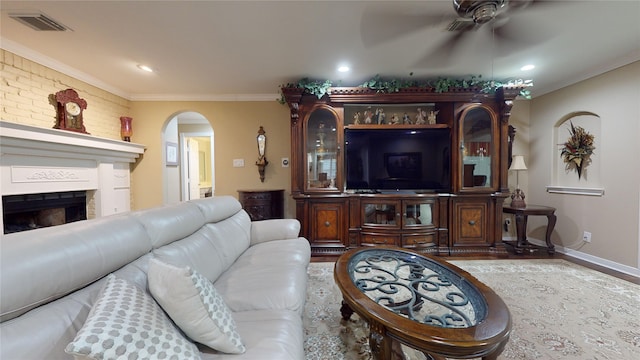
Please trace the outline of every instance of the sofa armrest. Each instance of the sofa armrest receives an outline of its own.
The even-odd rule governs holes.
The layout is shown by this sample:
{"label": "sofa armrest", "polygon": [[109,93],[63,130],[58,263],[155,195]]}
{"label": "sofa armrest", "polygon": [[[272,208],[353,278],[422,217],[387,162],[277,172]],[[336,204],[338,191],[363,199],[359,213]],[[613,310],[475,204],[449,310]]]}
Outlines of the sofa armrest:
{"label": "sofa armrest", "polygon": [[300,222],[296,219],[269,219],[271,220],[253,221],[251,224],[251,245],[252,245],[273,240],[292,239],[298,238],[300,230]]}

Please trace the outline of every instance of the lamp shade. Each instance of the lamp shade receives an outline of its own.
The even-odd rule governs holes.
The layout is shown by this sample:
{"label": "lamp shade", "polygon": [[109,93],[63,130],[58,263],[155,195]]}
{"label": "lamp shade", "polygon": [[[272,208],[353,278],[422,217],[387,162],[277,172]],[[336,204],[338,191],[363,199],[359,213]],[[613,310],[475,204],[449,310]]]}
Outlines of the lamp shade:
{"label": "lamp shade", "polygon": [[514,155],[513,157],[513,161],[509,170],[527,170],[527,168],[525,164],[523,155]]}

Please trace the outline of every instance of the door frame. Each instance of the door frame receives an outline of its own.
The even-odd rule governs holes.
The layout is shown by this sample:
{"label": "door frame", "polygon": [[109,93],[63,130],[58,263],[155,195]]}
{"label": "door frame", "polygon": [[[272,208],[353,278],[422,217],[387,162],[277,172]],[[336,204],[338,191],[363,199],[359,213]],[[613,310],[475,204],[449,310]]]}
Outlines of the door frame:
{"label": "door frame", "polygon": [[[210,165],[211,173],[211,178],[212,196],[215,195],[215,174],[214,137],[213,132],[183,132],[179,134],[181,153],[181,164],[187,164],[188,160],[188,151],[186,138],[195,137],[209,137],[210,141],[210,147],[211,161]],[[183,180],[188,178],[188,166],[181,166],[181,197],[183,201],[188,198],[188,184]]]}

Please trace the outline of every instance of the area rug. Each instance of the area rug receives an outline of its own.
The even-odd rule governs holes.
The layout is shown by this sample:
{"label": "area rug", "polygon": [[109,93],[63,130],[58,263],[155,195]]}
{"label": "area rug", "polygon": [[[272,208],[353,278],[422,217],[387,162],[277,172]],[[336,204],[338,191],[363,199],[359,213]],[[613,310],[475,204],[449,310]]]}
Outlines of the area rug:
{"label": "area rug", "polygon": [[[640,286],[560,259],[520,260],[506,260],[455,260],[449,262],[465,270],[490,287],[505,301],[511,313],[513,325],[509,343],[498,359],[573,359],[577,360],[598,359],[634,360],[640,358]],[[349,321],[342,320],[340,313],[341,295],[333,279],[333,263],[311,263],[308,270],[309,279],[307,299],[303,319],[305,327],[305,351],[307,360],[371,359],[368,343],[368,327],[355,313]],[[405,355],[409,359],[421,360],[426,358],[420,353],[404,347]]]}

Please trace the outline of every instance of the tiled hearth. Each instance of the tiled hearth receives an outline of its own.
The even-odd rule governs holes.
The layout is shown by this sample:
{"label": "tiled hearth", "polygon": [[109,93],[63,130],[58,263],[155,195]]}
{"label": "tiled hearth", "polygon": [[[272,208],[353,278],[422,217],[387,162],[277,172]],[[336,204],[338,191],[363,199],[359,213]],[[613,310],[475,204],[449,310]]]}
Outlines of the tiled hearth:
{"label": "tiled hearth", "polygon": [[100,217],[130,210],[130,166],[144,151],[144,145],[103,138],[68,131],[35,127],[0,121],[0,189],[2,196],[13,195],[86,191],[90,217]]}

